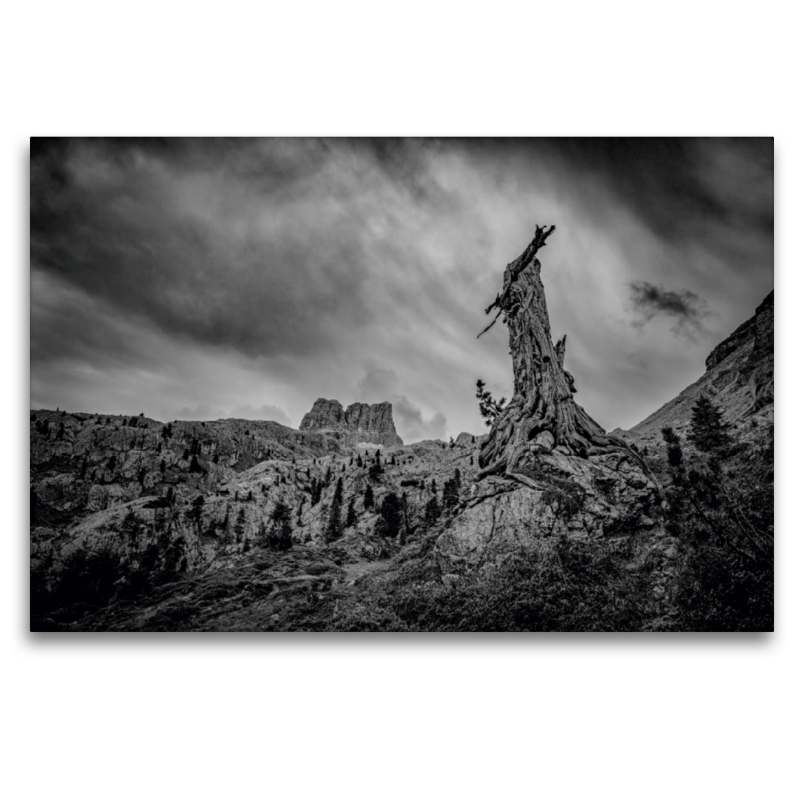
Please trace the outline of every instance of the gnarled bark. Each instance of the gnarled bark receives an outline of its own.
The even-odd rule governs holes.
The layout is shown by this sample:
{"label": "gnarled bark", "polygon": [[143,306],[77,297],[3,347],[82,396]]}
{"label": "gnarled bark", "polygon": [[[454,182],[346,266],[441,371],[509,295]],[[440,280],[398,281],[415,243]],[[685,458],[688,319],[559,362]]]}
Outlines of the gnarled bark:
{"label": "gnarled bark", "polygon": [[640,459],[622,439],[606,433],[573,399],[574,379],[563,367],[566,345],[566,335],[555,346],[552,340],[543,284],[540,275],[541,264],[535,256],[555,229],[536,226],[536,235],[524,252],[506,267],[502,292],[486,310],[487,315],[496,307],[508,326],[514,373],[514,395],[510,403],[496,419],[479,456],[480,476],[504,473],[508,475],[519,472],[541,444],[566,455],[587,457],[621,451],[647,471]]}

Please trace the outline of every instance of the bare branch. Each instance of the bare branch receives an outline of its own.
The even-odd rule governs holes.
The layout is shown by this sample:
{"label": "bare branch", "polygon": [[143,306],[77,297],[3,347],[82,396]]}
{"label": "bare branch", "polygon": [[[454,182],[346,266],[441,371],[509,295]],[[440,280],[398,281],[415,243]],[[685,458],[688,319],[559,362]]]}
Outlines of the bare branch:
{"label": "bare branch", "polygon": [[493,321],[483,330],[478,334],[477,338],[478,338],[490,329],[495,324],[497,320],[503,312],[502,307],[498,312]]}

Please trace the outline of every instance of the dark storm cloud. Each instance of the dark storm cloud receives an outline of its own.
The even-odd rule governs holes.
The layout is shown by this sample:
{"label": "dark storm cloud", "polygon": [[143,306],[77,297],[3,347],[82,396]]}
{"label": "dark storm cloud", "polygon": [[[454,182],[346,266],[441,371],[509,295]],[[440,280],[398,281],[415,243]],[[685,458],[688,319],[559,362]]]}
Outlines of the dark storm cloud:
{"label": "dark storm cloud", "polygon": [[[558,139],[553,145],[554,150],[581,172],[597,175],[660,236],[675,239],[695,236],[699,225],[743,226],[757,233],[771,236],[773,228],[772,190],[773,182],[773,139],[617,138]],[[738,185],[744,176],[747,182],[746,188]]]}
{"label": "dark storm cloud", "polygon": [[230,346],[245,352],[307,354],[329,346],[328,328],[335,316],[346,314],[355,326],[369,322],[370,312],[358,290],[365,273],[365,256],[358,229],[348,222],[352,211],[337,194],[349,175],[338,175],[336,160],[321,159],[318,143],[291,143],[265,152],[258,146],[188,142],[176,145],[75,141],[66,146],[34,149],[31,167],[31,263],[69,281],[126,312],[139,313],[166,331],[212,345]]}
{"label": "dark storm cloud", "polygon": [[[568,366],[576,378],[582,403],[604,424],[634,424],[689,381],[711,347],[745,319],[772,286],[772,140],[422,140],[418,139],[70,140],[31,142],[31,351],[32,403],[99,408],[139,413],[144,398],[155,406],[147,413],[173,419],[180,410],[229,414],[236,406],[300,419],[317,396],[393,401],[399,433],[408,440],[483,429],[472,394],[478,376],[499,396],[512,390],[508,345],[501,326],[476,341],[486,322],[482,312],[501,287],[503,269],[530,241],[535,223],[558,223],[543,257],[543,273],[554,334],[569,333]],[[677,353],[656,318],[697,339]],[[635,294],[641,303],[631,312],[628,286],[672,288]],[[707,298],[709,316],[690,296]],[[631,387],[630,396],[618,397],[620,381]]]}
{"label": "dark storm cloud", "polygon": [[640,328],[647,322],[658,316],[667,317],[672,323],[672,331],[677,335],[691,337],[706,330],[702,320],[708,316],[707,303],[691,291],[673,291],[642,281],[629,284],[631,301],[638,318],[633,322],[634,326]]}
{"label": "dark storm cloud", "polygon": [[[772,138],[572,138],[517,140],[482,140],[475,144],[474,152],[495,165],[515,159],[518,166],[513,172],[513,181],[525,181],[524,171],[539,171],[544,161],[557,176],[557,194],[571,194],[571,203],[579,204],[599,226],[613,225],[622,209],[675,254],[688,262],[688,269],[703,258],[716,258],[732,276],[748,276],[754,269],[772,270],[774,217],[773,208],[774,163]],[[669,259],[660,265],[660,270],[681,272]],[[508,172],[501,167],[493,172],[508,186]]]}

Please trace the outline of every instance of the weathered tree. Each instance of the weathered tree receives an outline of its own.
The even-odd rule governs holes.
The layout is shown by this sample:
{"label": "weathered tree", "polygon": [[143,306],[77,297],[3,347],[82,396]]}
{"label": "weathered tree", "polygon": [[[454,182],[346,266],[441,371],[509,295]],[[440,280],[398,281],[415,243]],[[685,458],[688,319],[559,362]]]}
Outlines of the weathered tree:
{"label": "weathered tree", "polygon": [[554,225],[548,229],[537,225],[534,239],[520,256],[506,267],[502,292],[486,310],[487,315],[497,308],[495,319],[478,336],[488,331],[501,315],[508,328],[514,375],[514,396],[497,416],[479,455],[480,477],[495,474],[515,475],[528,461],[533,445],[540,445],[567,455],[586,457],[622,451],[646,470],[640,459],[622,439],[608,434],[572,398],[576,391],[572,375],[563,368],[567,336],[553,344],[543,284],[540,277],[541,263],[535,256],[555,229]]}

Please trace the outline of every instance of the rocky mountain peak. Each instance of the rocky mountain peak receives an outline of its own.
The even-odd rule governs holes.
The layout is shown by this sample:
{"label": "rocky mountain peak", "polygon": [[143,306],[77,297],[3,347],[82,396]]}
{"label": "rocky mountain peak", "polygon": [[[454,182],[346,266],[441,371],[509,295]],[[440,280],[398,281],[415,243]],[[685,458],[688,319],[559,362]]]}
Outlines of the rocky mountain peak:
{"label": "rocky mountain peak", "polygon": [[744,322],[731,334],[712,350],[706,360],[706,370],[712,369],[739,348],[748,345],[752,341],[758,345],[754,347],[754,360],[759,359],[772,349],[773,343],[774,289],[767,296],[757,308],[753,317]]}
{"label": "rocky mountain peak", "polygon": [[391,403],[387,401],[373,404],[361,403],[353,403],[345,409],[338,400],[319,398],[301,421],[300,430],[311,430],[323,432],[349,445],[364,443],[386,446],[402,446],[403,442],[397,433],[393,420]]}

